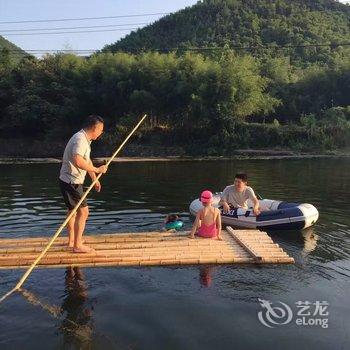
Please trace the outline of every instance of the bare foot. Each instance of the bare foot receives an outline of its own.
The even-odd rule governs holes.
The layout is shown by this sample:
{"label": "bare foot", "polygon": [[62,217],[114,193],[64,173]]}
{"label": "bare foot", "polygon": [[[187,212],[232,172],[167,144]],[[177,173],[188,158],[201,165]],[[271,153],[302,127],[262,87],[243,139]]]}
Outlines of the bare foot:
{"label": "bare foot", "polygon": [[[69,248],[73,248],[74,246],[74,241],[72,242],[68,241],[68,246]],[[85,240],[82,240],[82,244],[86,243],[85,242]]]}
{"label": "bare foot", "polygon": [[84,245],[79,245],[81,246],[75,247],[73,248],[73,252],[76,253],[96,253],[96,251],[92,248],[88,246]]}

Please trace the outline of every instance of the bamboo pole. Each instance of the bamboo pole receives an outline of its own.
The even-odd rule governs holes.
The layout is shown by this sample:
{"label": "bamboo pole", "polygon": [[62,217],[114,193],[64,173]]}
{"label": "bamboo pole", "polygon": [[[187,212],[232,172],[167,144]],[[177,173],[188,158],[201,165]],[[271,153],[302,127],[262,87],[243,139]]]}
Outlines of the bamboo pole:
{"label": "bamboo pole", "polygon": [[[37,264],[42,258],[66,225],[76,212],[79,207],[102,175],[100,172],[88,188],[80,200],[75,207],[70,213],[58,229],[47,245],[28,269],[24,274],[17,284],[16,284],[14,288],[9,291],[0,298],[0,303],[17,290],[21,287],[30,274]],[[107,168],[109,165],[117,155],[129,139],[139,127],[147,116],[146,114],[145,114],[126,138],[118,148],[113,154],[107,162],[106,164]]]}
{"label": "bamboo pole", "polygon": [[[106,258],[102,257],[84,258],[75,259],[74,257],[69,258],[61,259],[48,260],[47,258],[43,258],[40,262],[44,265],[74,265],[78,263],[82,264],[95,263],[115,262],[116,264],[120,262],[128,262],[132,265],[138,265],[143,262],[165,260],[174,261],[174,263],[181,263],[181,261],[191,259],[206,259],[209,261],[216,261],[217,259],[228,258],[233,259],[237,258],[248,259],[251,257],[249,256],[235,256],[232,254],[201,254],[203,255],[197,254],[183,255],[175,254],[171,252],[167,254],[161,254],[149,256],[137,256],[115,257],[110,257]],[[28,262],[21,260],[16,261],[12,261],[5,264],[2,266],[24,266]]]}
{"label": "bamboo pole", "polygon": [[247,250],[256,261],[261,262],[263,261],[263,257],[260,255],[259,255],[248,246],[245,243],[241,238],[237,236],[232,228],[233,227],[227,226],[226,229],[238,243],[239,244],[246,250]]}
{"label": "bamboo pole", "polygon": [[[152,247],[155,246],[175,246],[179,245],[188,246],[213,246],[217,247],[225,245],[229,245],[232,244],[232,241],[220,241],[214,240],[216,241],[207,242],[201,239],[196,239],[192,240],[192,239],[187,238],[183,240],[181,239],[175,240],[177,239],[171,240],[165,240],[139,241],[139,240],[124,242],[94,242],[90,241],[89,244],[96,245],[108,245],[118,247],[130,248],[135,247],[140,245]],[[32,246],[28,247],[25,245],[19,245],[14,247],[13,246],[5,247],[3,251],[10,249],[21,249],[25,248],[36,249],[40,249],[40,246]],[[68,246],[65,244],[59,245],[52,245],[56,249],[64,249]]]}
{"label": "bamboo pole", "polygon": [[[120,233],[102,234],[97,236],[93,235],[87,235],[83,238],[88,241],[90,240],[115,239],[119,239],[121,240],[129,238],[133,240],[136,238],[145,238],[164,237],[165,239],[169,238],[178,237],[186,237],[190,234],[188,232],[178,233],[171,233],[167,231],[165,232],[153,231],[155,232],[146,232],[124,233]],[[4,238],[0,239],[0,245],[4,244],[19,243],[25,242],[28,243],[43,243],[45,244],[49,242],[50,238],[48,237],[27,237],[25,238]],[[59,236],[55,242],[65,242],[65,238]]]}
{"label": "bamboo pole", "polygon": [[[118,250],[126,251],[145,250],[171,250],[182,249],[180,250],[199,249],[213,250],[222,249],[229,249],[234,250],[238,248],[242,251],[241,247],[229,244],[215,247],[216,246],[209,246],[195,245],[191,246],[187,245],[169,246],[146,246],[140,245],[136,247],[128,248],[124,247],[120,247],[115,244],[103,243],[105,244],[90,244],[98,253],[103,252]],[[18,254],[23,256],[40,252],[42,250],[39,248],[22,248],[20,249],[9,249],[5,251],[0,251],[0,258],[12,255]],[[63,253],[67,254],[71,254],[70,248],[63,249],[55,247],[51,247],[47,254],[59,254]],[[264,251],[273,251],[277,250],[282,251],[282,248],[274,249],[265,248]]]}
{"label": "bamboo pole", "polygon": [[[228,258],[224,257],[222,258],[207,259],[199,258],[192,259],[170,260],[159,259],[154,260],[136,261],[118,261],[96,262],[82,263],[62,264],[38,265],[37,268],[62,268],[71,266],[72,267],[109,267],[120,266],[118,267],[127,266],[139,266],[178,265],[208,264],[246,264],[257,263],[252,257],[240,257]],[[289,264],[294,263],[294,259],[290,257],[286,258],[279,258],[269,259],[263,262],[269,264]],[[5,267],[11,269],[23,269],[28,267],[24,265],[18,265],[16,266],[11,266]],[[0,270],[6,268],[0,267]]]}
{"label": "bamboo pole", "polygon": [[[179,238],[159,239],[155,238],[139,239],[131,240],[133,239],[123,240],[117,240],[119,239],[113,240],[114,239],[106,240],[86,240],[84,237],[84,242],[88,244],[113,244],[111,243],[120,244],[131,244],[142,243],[151,242],[149,243],[156,242],[160,242],[183,241],[187,241],[188,237],[183,237]],[[21,243],[9,244],[0,244],[0,251],[4,251],[7,249],[34,248],[39,249],[47,245],[48,242],[45,243],[41,242],[28,243],[22,242]],[[66,240],[60,242],[56,242],[51,246],[59,249],[67,246]]]}
{"label": "bamboo pole", "polygon": [[35,294],[23,288],[19,288],[19,292],[26,298],[29,303],[35,306],[39,306],[53,316],[53,317],[58,318],[61,313],[63,312],[62,308],[56,305],[51,305],[47,303],[42,301],[38,298],[35,295]]}
{"label": "bamboo pole", "polygon": [[[207,253],[216,252],[229,252],[237,254],[238,253],[246,252],[241,246],[237,246],[235,247],[222,247],[219,249],[214,248],[190,247],[160,248],[141,248],[129,250],[118,249],[98,250],[96,254],[91,253],[87,253],[79,256],[87,257],[96,256],[106,256],[127,255],[141,253],[157,254],[158,253],[166,253],[170,251],[183,253],[192,252],[209,252]],[[0,266],[2,261],[5,261],[13,259],[32,259],[34,260],[37,255],[33,253],[18,253],[16,254],[4,254],[0,256]],[[69,257],[73,257],[80,258],[77,255],[70,252],[58,251],[60,252],[53,252],[49,251],[46,256],[48,258]],[[276,255],[288,255],[282,250],[262,250],[258,252],[265,256],[273,254]]]}
{"label": "bamboo pole", "polygon": [[[87,243],[102,242],[126,242],[130,241],[134,242],[138,240],[140,241],[157,240],[171,240],[186,239],[188,235],[187,231],[183,233],[153,232],[149,232],[145,233],[134,233],[102,234],[98,236],[87,235],[83,237]],[[41,237],[34,238],[22,238],[0,239],[0,246],[17,245],[25,244],[26,246],[32,244],[38,245],[40,244],[45,245],[49,242],[49,238]],[[235,230],[235,235],[244,238],[245,241],[253,242],[270,243],[275,244],[270,237],[269,237],[264,233],[260,231],[254,230],[253,233],[250,231]],[[55,242],[55,245],[65,244],[65,238],[58,237]],[[222,233],[224,240],[231,240],[231,235],[227,234],[224,230]],[[206,240],[199,238],[197,239]],[[249,234],[245,233],[249,232]]]}
{"label": "bamboo pole", "polygon": [[[91,259],[95,257],[105,257],[128,256],[139,256],[148,255],[153,256],[161,254],[167,254],[171,252],[179,254],[187,254],[191,253],[200,254],[219,254],[223,252],[230,254],[241,254],[245,251],[241,250],[223,249],[218,250],[214,249],[210,250],[206,249],[195,249],[185,250],[180,248],[178,249],[172,249],[150,250],[138,249],[140,250],[125,251],[113,250],[103,251],[99,251],[98,254],[82,254],[78,256],[75,254],[61,252],[56,254],[46,254],[45,259],[73,258],[79,259],[84,257]],[[0,266],[4,262],[12,260],[34,260],[37,255],[33,254],[17,255],[0,256]]]}
{"label": "bamboo pole", "polygon": [[[157,241],[180,240],[184,240],[188,238],[188,234],[159,235],[155,233],[151,235],[140,235],[136,233],[134,237],[131,235],[125,236],[118,234],[110,235],[106,236],[102,235],[97,237],[95,236],[84,236],[85,243],[104,242],[125,242],[148,241]],[[12,239],[0,240],[0,246],[17,246],[24,245],[26,246],[31,245],[35,246],[46,245],[49,241],[49,239],[42,238],[41,240],[35,239],[25,238],[27,239]],[[59,245],[65,245],[67,239],[58,237],[55,242],[54,246]]]}
{"label": "bamboo pole", "polygon": [[[117,254],[102,256],[104,255],[90,256],[82,256],[76,257],[72,255],[68,256],[45,256],[40,262],[41,265],[49,265],[53,264],[58,265],[69,265],[77,263],[90,263],[120,261],[134,261],[135,263],[145,261],[157,259],[170,259],[179,260],[191,258],[202,258],[215,259],[224,257],[241,258],[251,258],[251,256],[246,252],[218,251],[206,252],[208,251],[186,252],[180,252],[168,251],[166,252],[154,252],[150,254],[149,252],[137,252],[130,254]],[[14,258],[1,261],[1,266],[3,267],[7,266],[28,265],[33,261],[29,258]],[[272,261],[276,261],[283,259],[292,260],[287,254],[266,254],[264,257],[264,262]]]}
{"label": "bamboo pole", "polygon": [[[203,242],[184,240],[174,240],[170,241],[153,241],[129,243],[97,242],[89,242],[89,244],[97,250],[106,249],[127,249],[148,248],[175,247],[179,246],[184,247],[197,247],[195,246],[204,247],[215,247],[217,248],[225,246],[228,247],[232,247],[237,246],[237,243],[224,241],[214,243],[210,244]],[[40,252],[43,248],[40,246],[29,246],[22,245],[18,246],[12,246],[4,248],[0,248],[0,256],[3,254],[7,254],[19,252]],[[248,246],[254,247],[254,249],[267,250],[282,250],[282,248],[277,245],[273,244],[264,244],[258,243],[250,244],[244,243]],[[66,244],[57,246],[58,245],[52,245],[49,252],[70,251]]]}

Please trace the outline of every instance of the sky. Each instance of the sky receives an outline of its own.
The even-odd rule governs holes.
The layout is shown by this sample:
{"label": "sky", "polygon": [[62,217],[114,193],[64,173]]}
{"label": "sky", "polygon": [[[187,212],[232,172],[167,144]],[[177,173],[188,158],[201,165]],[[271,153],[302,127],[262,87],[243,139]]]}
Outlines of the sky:
{"label": "sky", "polygon": [[[55,50],[70,49],[74,50],[101,49],[107,44],[113,43],[130,32],[132,28],[142,27],[158,19],[164,15],[149,15],[145,16],[87,20],[27,23],[2,23],[18,21],[57,19],[71,19],[91,17],[120,16],[176,12],[178,10],[195,4],[198,0],[70,0],[0,0],[0,35],[25,50]],[[60,31],[81,31],[114,30],[112,31],[85,33],[72,33],[43,35],[18,35],[8,35],[17,33],[13,30],[22,30],[46,28],[67,28],[101,26],[114,25],[114,27],[102,27],[59,30]],[[57,32],[58,30],[51,30],[50,32]],[[38,33],[43,33],[39,29]]]}
{"label": "sky", "polygon": [[[132,29],[142,27],[162,17],[164,13],[174,12],[185,7],[195,4],[198,0],[58,0],[0,0],[0,34],[24,50],[47,50],[54,51],[67,49],[72,50],[95,50],[103,48],[107,44],[111,44],[128,34]],[[142,16],[66,21],[57,21],[30,23],[3,23],[5,22],[65,19],[72,19],[92,17],[143,15],[149,15]],[[14,31],[20,30],[24,33],[34,33],[29,29],[38,29],[35,33],[42,33],[42,29],[48,32],[47,28],[68,28],[51,30],[51,33],[75,31],[88,31],[109,30],[103,32],[51,34],[24,35]],[[343,4],[350,0],[342,0]],[[89,28],[75,28],[77,27],[91,27]]]}

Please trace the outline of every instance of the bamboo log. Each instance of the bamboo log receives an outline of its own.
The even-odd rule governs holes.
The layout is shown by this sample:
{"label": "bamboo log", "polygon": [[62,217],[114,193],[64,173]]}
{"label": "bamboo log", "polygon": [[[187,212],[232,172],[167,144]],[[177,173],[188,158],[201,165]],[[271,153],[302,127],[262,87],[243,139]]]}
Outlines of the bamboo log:
{"label": "bamboo log", "polygon": [[[188,232],[180,233],[158,232],[154,231],[156,232],[124,233],[105,234],[93,235],[85,235],[84,238],[87,242],[98,240],[105,241],[111,240],[116,241],[121,240],[119,241],[129,240],[134,241],[139,238],[144,239],[148,238],[151,239],[165,238],[163,239],[171,238],[175,238],[188,237]],[[50,241],[50,237],[26,237],[24,238],[12,238],[0,239],[0,245],[4,244],[8,244],[24,243],[28,244],[33,243],[41,243],[46,244]],[[65,243],[68,239],[64,237],[58,237],[53,244],[61,243]]]}
{"label": "bamboo log", "polygon": [[[163,244],[155,242],[151,244],[147,243],[131,244],[126,245],[114,244],[97,244],[99,245],[91,244],[96,250],[124,250],[147,249],[175,249],[180,247],[184,249],[198,248],[207,249],[220,249],[224,247],[229,248],[233,248],[233,246],[225,243],[218,244],[214,245],[210,244],[207,245],[202,243],[192,242],[187,242],[183,244],[178,242],[173,244]],[[23,254],[28,253],[32,253],[37,252],[39,248],[25,248],[21,247],[16,249],[10,248],[0,250],[0,255],[4,255],[21,253]],[[68,251],[71,249],[65,246],[63,247],[55,247],[49,250],[47,253],[60,252]]]}
{"label": "bamboo log", "polygon": [[[101,241],[97,240],[87,240],[84,238],[87,243],[95,244],[99,243],[103,243],[128,244],[147,243],[151,244],[155,242],[159,243],[168,244],[172,244],[183,241],[188,242],[200,242],[203,244],[216,244],[215,242],[222,244],[220,240],[199,238],[191,239],[182,236],[180,237],[171,237],[159,238],[155,237],[135,239],[121,240],[116,239],[102,240]],[[0,247],[15,246],[38,246],[45,245],[45,242],[40,242],[28,243],[25,241],[17,242],[11,245],[11,243],[2,244],[0,240]],[[59,243],[54,242],[53,246],[63,246],[67,244],[67,239],[63,242],[57,242]]]}
{"label": "bamboo log", "polygon": [[[119,249],[114,245],[108,245],[104,244],[99,246],[97,245],[93,245],[97,252],[102,252],[102,251],[106,253],[110,251],[128,251],[133,252],[139,250],[149,250],[153,251],[162,250],[166,251],[171,250],[211,250],[226,249],[230,249],[234,251],[240,250],[244,250],[244,248],[237,245],[231,244],[225,244],[218,246],[206,245],[182,245],[180,244],[176,246],[163,246],[154,244],[150,246],[148,245],[136,245],[131,248],[125,249]],[[23,256],[30,254],[35,253],[35,250],[29,249],[17,249],[13,250],[9,250],[5,252],[1,252],[0,257],[5,257],[9,255],[14,255],[19,254]],[[277,252],[283,252],[282,248],[268,247],[255,247],[255,250],[262,253]],[[63,249],[50,249],[46,254],[62,254],[60,253],[70,254],[72,250],[67,247]]]}
{"label": "bamboo log", "polygon": [[[166,260],[171,260],[180,264],[184,260],[193,259],[197,259],[206,260],[209,262],[214,262],[221,259],[229,259],[233,260],[237,258],[242,259],[250,259],[249,257],[239,256],[240,257],[235,257],[231,255],[226,255],[204,256],[196,255],[180,256],[174,255],[168,254],[170,255],[163,255],[148,257],[113,257],[105,258],[97,257],[92,259],[84,258],[78,260],[72,258],[49,260],[44,257],[38,266],[43,265],[51,265],[74,266],[77,264],[101,263],[108,262],[121,263],[123,262],[128,263],[131,265],[138,265],[144,262],[148,262]],[[5,266],[9,267],[14,266],[25,266],[29,265],[31,261],[9,261],[2,264],[3,268]]]}
{"label": "bamboo log", "polygon": [[[155,232],[154,236],[145,235],[143,236],[139,234],[134,237],[129,233],[128,238],[118,237],[122,234],[115,234],[115,237],[111,237],[111,235],[107,235],[106,237],[94,236],[96,237],[88,236],[83,237],[87,243],[93,244],[110,243],[118,243],[122,244],[129,243],[161,242],[163,242],[186,240],[188,239],[187,234],[183,235],[160,235]],[[7,239],[5,240],[0,240],[0,247],[21,246],[42,246],[46,245],[48,240],[28,239],[20,239],[22,240],[14,239]],[[270,238],[264,239],[248,239],[242,235],[238,235],[246,242],[252,243],[269,244],[273,244],[277,246]],[[67,238],[58,239],[53,243],[52,247],[61,246],[66,246]],[[224,241],[229,240],[229,236],[225,234]],[[198,238],[195,240],[207,241],[207,239]],[[216,240],[210,240],[215,242],[221,242]]]}
{"label": "bamboo log", "polygon": [[[225,245],[216,247],[207,246],[180,246],[182,245],[170,247],[166,246],[144,246],[140,245],[132,248],[124,249],[108,246],[95,246],[91,245],[96,251],[96,253],[106,253],[114,251],[118,251],[133,252],[141,250],[158,251],[180,250],[185,251],[217,251],[222,249],[236,251],[240,251],[245,250],[241,247]],[[23,250],[11,250],[0,252],[0,258],[5,257],[12,255],[19,255],[23,256],[36,254],[38,250],[29,250],[25,249]],[[49,255],[72,254],[72,248],[67,248],[56,250],[51,250],[46,253]],[[258,250],[263,253],[276,252],[283,252],[283,249],[278,249],[262,248]]]}
{"label": "bamboo log", "polygon": [[[141,246],[133,248],[127,249],[117,249],[117,247],[113,245],[91,245],[97,252],[106,251],[125,251],[146,250],[148,249],[153,251],[160,250],[165,250],[163,251],[172,250],[211,250],[226,249],[230,249],[234,251],[238,249],[242,251],[242,248],[232,245],[224,245],[219,247],[207,246],[180,246],[182,245],[170,247],[166,246],[157,246],[145,247]],[[30,248],[24,248],[20,249],[11,249],[0,251],[0,257],[19,254],[21,255],[32,254],[37,252],[41,250]],[[72,249],[67,247],[63,249],[51,249],[46,253],[48,254],[72,253]],[[273,249],[264,249],[267,251],[276,251]]]}
{"label": "bamboo log", "polygon": [[[64,253],[64,252],[57,254],[48,254],[44,257],[48,259],[70,258],[75,259],[79,259],[82,257],[92,258],[97,257],[129,256],[137,256],[150,255],[154,256],[159,255],[164,255],[170,253],[183,254],[181,255],[190,254],[200,254],[213,255],[222,253],[234,255],[242,254],[246,253],[242,250],[240,251],[238,250],[234,251],[230,249],[214,250],[209,251],[207,250],[189,250],[185,251],[180,249],[176,250],[138,250],[130,252],[120,251],[102,251],[95,254],[82,254]],[[3,261],[14,260],[19,260],[23,259],[30,260],[35,258],[36,254],[27,254],[23,255],[16,255],[0,256],[0,265]]]}
{"label": "bamboo log", "polygon": [[[179,262],[190,258],[197,259],[208,259],[211,261],[224,258],[239,259],[252,259],[252,257],[247,254],[243,255],[237,255],[224,253],[206,254],[175,254],[170,252],[167,254],[143,255],[127,256],[112,256],[102,257],[104,256],[86,257],[83,256],[78,258],[70,257],[59,258],[55,257],[51,258],[47,257],[43,258],[39,265],[48,265],[52,264],[59,265],[74,265],[78,263],[89,263],[112,262],[124,262],[128,261],[133,262],[134,266],[137,262],[158,260],[175,260]],[[1,264],[2,267],[7,266],[22,266],[29,265],[33,260],[17,259],[12,259],[7,261],[3,261]],[[277,263],[283,261],[291,261],[291,258],[287,256],[266,256],[260,262],[273,262]]]}
{"label": "bamboo log", "polygon": [[[207,264],[246,264],[257,263],[253,258],[237,258],[221,259],[219,258],[210,262],[208,261],[204,262],[203,260],[194,259],[177,261],[164,261],[158,260],[150,261],[142,262],[144,261],[134,263],[130,262],[113,262],[115,261],[100,263],[77,263],[64,265],[62,264],[42,265],[38,265],[38,268],[62,268],[71,266],[74,267],[113,267],[117,266],[121,267],[132,266],[141,266],[176,265],[180,265]],[[264,261],[265,264],[286,264],[295,263],[293,258],[288,259],[277,259],[273,261]],[[24,269],[28,267],[24,265],[19,265],[17,266],[12,266],[4,267],[7,269]],[[0,266],[0,270],[5,268]]]}
{"label": "bamboo log", "polygon": [[[185,240],[189,237],[179,236],[181,237],[141,237],[133,239],[131,238],[117,238],[113,239],[111,238],[107,239],[101,238],[103,239],[88,239],[84,237],[85,243],[89,244],[100,243],[119,243],[142,242],[168,241],[176,241]],[[3,243],[0,239],[0,247],[21,246],[35,246],[42,247],[48,244],[46,241],[24,241],[10,242],[8,241]],[[51,246],[63,246],[67,244],[68,239],[66,238],[57,242],[55,241]]]}
{"label": "bamboo log", "polygon": [[[87,253],[82,256],[108,256],[125,255],[150,254],[165,254],[169,252],[188,253],[205,253],[209,254],[221,252],[225,252],[233,254],[238,254],[249,253],[240,247],[231,248],[225,247],[219,249],[209,249],[191,248],[191,249],[180,247],[169,249],[145,249],[121,250],[97,250],[96,253]],[[36,255],[32,253],[26,253],[16,254],[6,254],[0,255],[0,263],[7,260],[12,259],[33,259]],[[62,252],[49,252],[45,255],[49,258],[70,257],[78,259],[83,254],[77,254],[70,251]],[[257,253],[267,256],[272,255],[277,256],[288,256],[285,252],[278,250],[264,250]]]}
{"label": "bamboo log", "polygon": [[[219,250],[213,249],[182,249],[182,247],[178,247],[177,249],[143,249],[126,251],[120,250],[121,251],[112,250],[98,251],[97,254],[76,254],[69,252],[49,253],[42,259],[59,259],[68,258],[78,260],[87,258],[89,259],[93,259],[97,257],[124,257],[128,256],[141,258],[144,256],[158,256],[158,255],[162,256],[166,255],[170,253],[179,255],[184,256],[190,254],[205,255],[209,256],[213,255],[214,256],[222,254],[239,255],[248,255],[242,249],[238,249],[234,250],[230,248],[223,248]],[[35,254],[15,254],[10,255],[5,255],[0,257],[0,264],[10,260],[19,262],[24,260],[28,261],[35,258]]]}

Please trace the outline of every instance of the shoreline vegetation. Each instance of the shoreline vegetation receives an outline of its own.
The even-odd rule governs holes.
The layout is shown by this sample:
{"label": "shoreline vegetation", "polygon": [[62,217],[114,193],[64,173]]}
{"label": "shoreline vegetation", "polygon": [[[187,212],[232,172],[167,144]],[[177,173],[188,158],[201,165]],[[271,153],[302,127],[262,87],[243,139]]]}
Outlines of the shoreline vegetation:
{"label": "shoreline vegetation", "polygon": [[[295,152],[288,150],[255,150],[249,149],[245,150],[236,150],[236,152],[230,156],[186,156],[182,155],[162,156],[157,155],[149,156],[122,156],[116,158],[112,161],[116,163],[135,162],[160,162],[183,161],[211,161],[240,160],[251,160],[288,159],[303,159],[326,158],[350,158],[350,150],[339,151],[323,153],[315,153]],[[34,158],[28,157],[4,157],[0,155],[0,164],[46,164],[61,163],[61,158],[55,157],[38,157]],[[105,157],[94,157],[93,160],[96,164],[103,164],[105,160],[109,159],[109,155]]]}
{"label": "shoreline vegetation", "polygon": [[[61,156],[63,151],[62,146],[79,128],[88,114],[97,114],[104,118],[107,131],[96,145],[99,155],[109,154],[141,116],[146,113],[149,117],[133,139],[135,146],[127,155],[145,156],[150,155],[186,155],[231,156],[236,149],[286,149],[298,152],[326,152],[350,148],[350,104],[348,90],[349,85],[350,61],[345,59],[329,67],[316,67],[299,70],[283,60],[260,60],[248,55],[239,55],[229,49],[215,58],[193,53],[178,56],[174,53],[162,54],[152,52],[135,55],[121,53],[96,55],[86,59],[70,54],[49,55],[40,60],[34,59],[23,59],[17,66],[10,61],[0,66],[0,108],[3,112],[0,117],[0,156],[42,157]],[[272,70],[285,69],[285,80],[281,81],[268,75],[265,70],[268,65]]]}
{"label": "shoreline vegetation", "polygon": [[[173,144],[167,145],[165,140],[156,140],[152,144],[148,138],[146,143],[143,135],[140,139],[137,135],[135,140],[127,145],[113,162],[181,161],[221,160],[240,159],[299,159],[314,158],[337,157],[350,157],[350,148],[346,147],[334,149],[311,148],[272,147],[243,147],[232,147],[221,152],[217,149],[213,152],[204,144],[194,143],[192,145],[183,145],[173,146]],[[52,142],[44,140],[16,139],[0,139],[0,164],[56,163],[60,163],[67,140],[52,140]],[[109,158],[121,142],[119,137],[107,137],[101,140],[94,141],[91,157],[98,164]]]}

